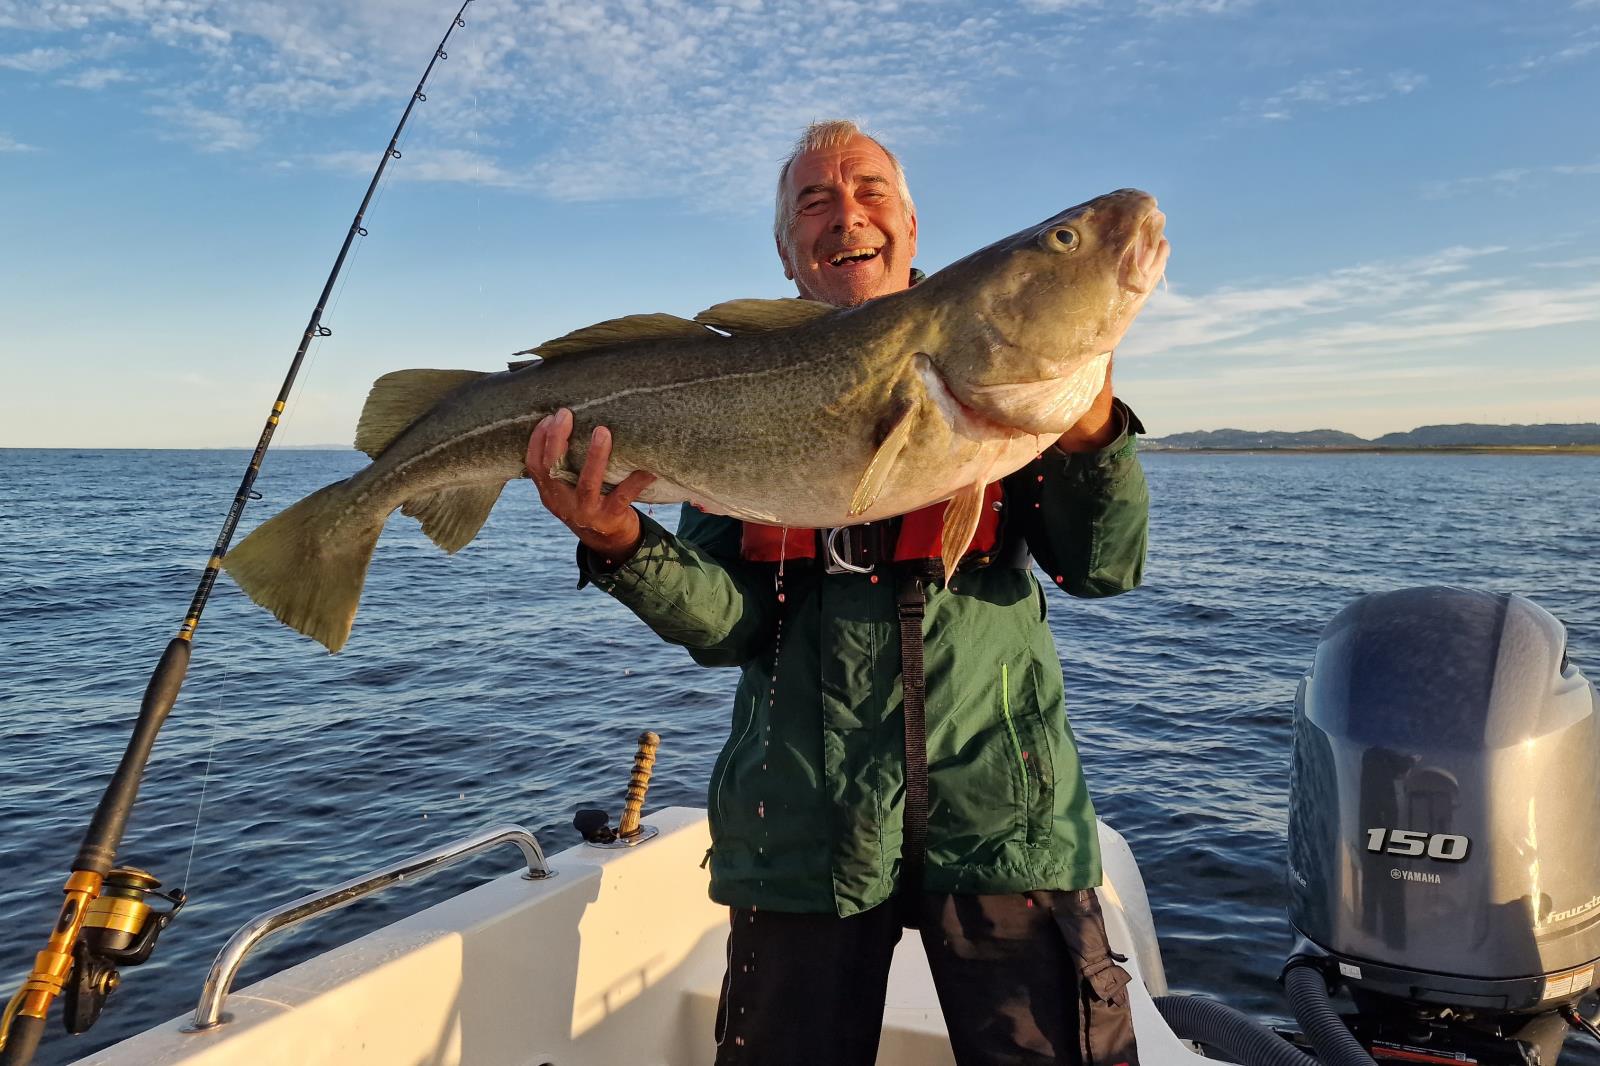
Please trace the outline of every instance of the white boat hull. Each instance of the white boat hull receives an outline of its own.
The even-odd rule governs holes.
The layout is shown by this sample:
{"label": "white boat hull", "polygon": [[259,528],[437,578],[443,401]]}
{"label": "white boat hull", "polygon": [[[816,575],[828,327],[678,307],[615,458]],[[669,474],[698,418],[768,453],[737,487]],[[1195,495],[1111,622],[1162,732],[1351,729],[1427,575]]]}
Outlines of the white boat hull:
{"label": "white boat hull", "polygon": [[[699,867],[710,841],[704,811],[671,807],[646,819],[661,835],[633,849],[601,849],[581,845],[551,859],[557,877],[537,882],[510,874],[240,990],[227,998],[225,1025],[205,1033],[184,1033],[185,1015],[79,1061],[100,1066],[583,1066],[712,1066],[715,1050],[712,1034],[726,946],[727,910],[707,899],[707,874]],[[1209,1066],[1166,1028],[1149,997],[1165,993],[1165,980],[1142,881],[1125,841],[1102,823],[1100,831],[1107,878],[1100,892],[1112,948],[1130,957],[1136,1028],[1144,1066]],[[913,935],[901,939],[891,973],[878,1066],[954,1066],[921,942]]]}

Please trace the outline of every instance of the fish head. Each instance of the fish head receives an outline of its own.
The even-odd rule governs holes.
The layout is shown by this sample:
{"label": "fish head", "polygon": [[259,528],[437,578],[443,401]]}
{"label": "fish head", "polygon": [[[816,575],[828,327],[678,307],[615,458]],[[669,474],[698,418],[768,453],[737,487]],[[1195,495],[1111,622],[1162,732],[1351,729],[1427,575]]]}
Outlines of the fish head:
{"label": "fish head", "polygon": [[1033,434],[1064,433],[1085,413],[1103,387],[1111,354],[1165,271],[1170,247],[1164,235],[1165,217],[1150,194],[1126,188],[1092,199],[988,246],[928,278],[917,289],[929,289],[938,317],[937,339],[926,354],[955,399],[971,416]]}

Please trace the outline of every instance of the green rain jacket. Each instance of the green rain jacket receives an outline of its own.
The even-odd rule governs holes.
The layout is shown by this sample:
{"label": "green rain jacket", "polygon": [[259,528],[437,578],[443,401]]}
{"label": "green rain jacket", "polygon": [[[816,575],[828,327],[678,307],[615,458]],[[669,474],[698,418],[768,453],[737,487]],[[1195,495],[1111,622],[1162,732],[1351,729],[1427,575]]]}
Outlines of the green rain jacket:
{"label": "green rain jacket", "polygon": [[[729,906],[850,916],[890,899],[899,876],[904,794],[904,744],[898,627],[893,578],[824,573],[816,563],[786,563],[780,603],[774,565],[740,561],[740,523],[684,507],[676,536],[646,517],[637,554],[613,571],[601,572],[580,548],[583,577],[612,594],[668,642],[684,646],[701,665],[741,668],[729,739],[715,762],[707,798],[712,838],[711,897]],[[930,583],[924,619],[929,820],[924,886],[929,892],[986,893],[1095,887],[1102,878],[1094,815],[1065,712],[1062,673],[1040,584],[1030,571],[995,565],[959,571],[953,587]],[[1003,482],[1002,525],[1020,522],[1033,556],[1054,582],[1076,597],[1112,596],[1139,585],[1146,547],[1148,494],[1133,435],[1144,428],[1118,401],[1122,433],[1100,452],[1069,455],[1054,449]]]}

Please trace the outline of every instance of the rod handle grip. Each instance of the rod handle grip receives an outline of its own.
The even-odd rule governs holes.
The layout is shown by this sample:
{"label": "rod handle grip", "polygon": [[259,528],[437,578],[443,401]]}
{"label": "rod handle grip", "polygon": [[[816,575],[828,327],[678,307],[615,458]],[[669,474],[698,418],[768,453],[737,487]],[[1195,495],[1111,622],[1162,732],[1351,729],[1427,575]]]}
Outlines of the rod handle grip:
{"label": "rod handle grip", "polygon": [[0,1066],[27,1066],[32,1061],[41,1041],[47,1020],[19,1014],[13,1017],[3,1050],[0,1050]]}

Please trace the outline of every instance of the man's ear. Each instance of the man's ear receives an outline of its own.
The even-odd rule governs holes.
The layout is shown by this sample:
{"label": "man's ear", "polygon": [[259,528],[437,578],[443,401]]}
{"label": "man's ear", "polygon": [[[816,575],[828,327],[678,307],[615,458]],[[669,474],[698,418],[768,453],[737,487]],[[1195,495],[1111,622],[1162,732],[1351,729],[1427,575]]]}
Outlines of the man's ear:
{"label": "man's ear", "polygon": [[917,247],[917,220],[914,208],[910,214],[908,231],[909,233],[909,252],[908,261],[915,258]]}
{"label": "man's ear", "polygon": [[775,237],[776,250],[784,268],[784,274],[787,280],[794,280],[795,276],[791,263],[783,242],[780,238]]}

